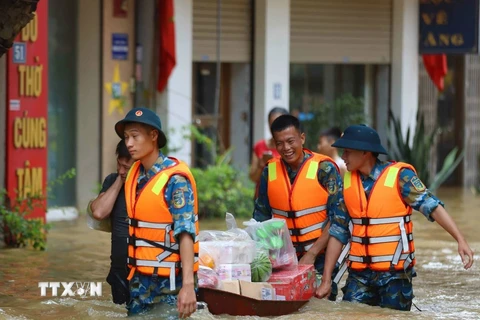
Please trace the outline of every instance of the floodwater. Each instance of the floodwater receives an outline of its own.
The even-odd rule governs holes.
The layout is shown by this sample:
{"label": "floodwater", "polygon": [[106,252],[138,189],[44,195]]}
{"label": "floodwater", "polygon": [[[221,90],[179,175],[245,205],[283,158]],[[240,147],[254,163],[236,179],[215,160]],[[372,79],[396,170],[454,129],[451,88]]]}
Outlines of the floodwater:
{"label": "floodwater", "polygon": [[[109,269],[110,240],[109,234],[88,229],[84,215],[76,221],[56,223],[49,234],[47,251],[43,252],[21,249],[0,249],[0,319],[101,319],[126,317],[125,307],[112,304],[111,299],[110,286],[104,281]],[[418,276],[413,280],[415,297],[414,303],[421,311],[415,309],[410,312],[402,312],[363,305],[341,302],[331,302],[314,298],[299,312],[278,319],[363,319],[480,319],[480,262],[477,254],[476,261],[471,270],[465,271],[457,254],[456,242],[436,224],[428,222],[420,213],[414,213],[416,254]],[[453,189],[441,189],[438,194],[466,237],[473,251],[480,252],[480,226],[478,218],[480,211],[480,196],[474,197],[469,190]],[[42,297],[37,283],[47,281],[70,282],[102,282],[102,297],[52,297],[49,288],[46,296]],[[191,319],[257,319],[254,317],[242,317],[212,316],[207,310],[200,310]],[[161,319],[163,315],[155,311],[151,313],[134,319]],[[212,226],[205,224],[203,228]],[[64,290],[60,287],[59,294]]]}

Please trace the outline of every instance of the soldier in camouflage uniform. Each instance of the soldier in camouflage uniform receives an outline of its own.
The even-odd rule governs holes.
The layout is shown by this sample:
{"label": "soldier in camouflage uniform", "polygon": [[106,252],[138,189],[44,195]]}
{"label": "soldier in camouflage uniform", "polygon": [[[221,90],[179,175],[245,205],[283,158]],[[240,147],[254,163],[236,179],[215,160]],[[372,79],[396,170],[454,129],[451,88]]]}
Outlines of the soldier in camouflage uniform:
{"label": "soldier in camouflage uniform", "polygon": [[[307,178],[299,174],[301,168],[313,158],[314,154],[310,151],[303,148],[304,140],[304,133],[302,133],[298,119],[290,115],[282,115],[272,123],[271,130],[285,169],[288,179],[293,190],[295,184],[303,183]],[[326,202],[326,206],[327,220],[334,214],[341,215],[346,213],[336,213],[336,211],[345,209],[337,206],[338,198],[342,192],[342,181],[338,170],[332,159],[328,158],[327,160],[321,161],[316,169],[315,175],[319,185],[327,191],[328,195]],[[255,199],[253,217],[256,221],[265,221],[273,218],[272,200],[269,196],[268,185],[270,180],[269,175],[269,167],[265,165],[260,178],[258,192]],[[328,233],[329,223],[324,226],[321,236],[315,241],[310,244],[310,248],[305,252],[299,251],[299,264],[313,264],[317,272],[317,275],[322,275],[325,261],[325,249],[328,239]],[[336,301],[337,293],[337,284],[332,282],[332,290],[328,300]],[[292,163],[285,154],[290,153],[293,149],[297,157],[296,163]],[[287,140],[291,146],[287,147],[283,147],[282,139]],[[297,250],[304,246],[294,244]],[[313,197],[321,197],[315,191]],[[286,197],[285,201],[290,201]]]}
{"label": "soldier in camouflage uniform", "polygon": [[[171,278],[144,274],[136,271],[130,281],[130,301],[126,304],[129,315],[142,313],[151,309],[156,305],[170,311],[162,314],[171,318],[184,318],[190,316],[196,309],[196,289],[197,281],[193,269],[193,245],[197,233],[195,221],[194,204],[196,195],[189,179],[181,175],[173,175],[168,181],[164,190],[164,198],[173,221],[173,235],[180,247],[182,267],[175,279],[175,284],[169,283]],[[163,170],[176,165],[176,161],[163,155],[159,149],[166,145],[166,138],[161,129],[160,119],[154,112],[145,108],[135,108],[130,111],[123,120],[117,123],[115,128],[118,135],[125,138],[126,144],[133,159],[141,161],[140,170],[137,181],[137,197],[148,182]],[[184,243],[190,252],[182,251]],[[152,203],[152,211],[156,207],[156,203]],[[184,259],[184,253],[188,253],[188,259]],[[150,163],[149,168],[145,167],[145,163]]]}
{"label": "soldier in camouflage uniform", "polygon": [[[368,267],[355,270],[351,268],[353,260],[350,256],[349,267],[349,274],[345,286],[342,290],[344,294],[343,300],[362,303],[400,310],[411,310],[413,296],[412,279],[416,274],[411,260],[405,260],[403,270],[395,270],[393,263],[388,271],[376,271],[371,268],[374,262],[371,256],[361,261]],[[387,154],[385,150],[381,145],[380,139],[376,131],[366,126],[356,125],[346,129],[344,135],[331,146],[344,149],[343,157],[349,172],[356,172],[360,178],[363,189],[368,200],[367,209],[370,204],[370,197],[375,186],[385,170],[393,164],[389,162],[382,162],[377,158],[379,153]],[[420,212],[430,221],[437,221],[458,243],[458,251],[466,270],[473,265],[473,252],[454,222],[444,208],[444,204],[429,191],[418,177],[414,171],[408,168],[401,168],[398,173],[396,180],[391,181],[393,188],[396,181],[400,197],[407,211],[409,207]],[[337,210],[332,218],[328,247],[322,285],[317,289],[316,296],[320,298],[327,296],[330,289],[327,284],[332,277],[332,271],[339,256],[343,245],[347,244],[351,238],[349,223],[356,219],[351,219],[351,214],[341,214],[349,210]],[[346,207],[345,194],[348,183],[344,180],[344,193],[339,202],[339,206]],[[367,218],[359,224],[366,226],[367,234],[373,219]],[[367,240],[364,244],[373,243],[368,238]],[[384,204],[385,208],[389,206],[388,202]]]}

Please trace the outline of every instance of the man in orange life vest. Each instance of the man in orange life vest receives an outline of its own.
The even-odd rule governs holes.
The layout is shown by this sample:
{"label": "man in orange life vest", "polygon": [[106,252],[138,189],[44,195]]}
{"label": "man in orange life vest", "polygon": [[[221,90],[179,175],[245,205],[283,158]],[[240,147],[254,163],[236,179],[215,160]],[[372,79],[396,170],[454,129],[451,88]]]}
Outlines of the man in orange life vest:
{"label": "man in orange life vest", "polygon": [[163,308],[176,305],[180,318],[189,317],[196,309],[196,272],[198,268],[198,243],[196,239],[198,233],[197,198],[195,181],[187,165],[179,160],[164,156],[159,150],[166,145],[166,137],[162,130],[160,119],[153,111],[145,108],[136,108],[129,111],[124,119],[115,124],[116,133],[124,139],[129,152],[136,162],[132,165],[125,182],[126,205],[129,219],[128,264],[131,268],[129,276],[130,284],[130,301],[127,305],[128,314],[137,314],[151,309],[155,303],[161,304]]}
{"label": "man in orange life vest", "polygon": [[[348,171],[344,177],[344,190],[340,205],[348,208],[348,214],[342,215],[342,211],[336,211],[332,221],[323,277],[324,281],[315,294],[320,298],[327,296],[330,289],[327,284],[332,278],[332,272],[343,246],[351,239],[348,261],[349,273],[344,289],[344,301],[357,302],[400,310],[410,310],[413,298],[412,279],[416,274],[413,267],[415,263],[415,252],[412,232],[413,228],[411,216],[413,209],[420,211],[431,221],[437,221],[458,243],[458,251],[466,270],[473,265],[473,252],[450,216],[443,207],[443,203],[428,190],[417,176],[413,166],[399,162],[383,162],[377,159],[378,154],[387,154],[376,131],[364,125],[353,125],[346,129],[343,136],[331,146],[344,149],[342,157],[345,161]],[[353,231],[349,231],[349,222],[353,223]]]}
{"label": "man in orange life vest", "polygon": [[[301,264],[314,264],[318,273],[322,275],[325,256],[324,252],[328,239],[329,217],[336,210],[340,210],[337,204],[342,187],[338,169],[333,160],[326,156],[315,153],[303,148],[305,140],[305,134],[300,131],[300,124],[298,119],[291,115],[282,115],[272,123],[271,130],[277,150],[282,159],[272,159],[264,169],[260,181],[258,194],[255,200],[255,206],[253,218],[258,221],[264,221],[273,217],[285,219],[291,235],[292,240]],[[337,286],[333,282],[331,300],[335,300]]]}

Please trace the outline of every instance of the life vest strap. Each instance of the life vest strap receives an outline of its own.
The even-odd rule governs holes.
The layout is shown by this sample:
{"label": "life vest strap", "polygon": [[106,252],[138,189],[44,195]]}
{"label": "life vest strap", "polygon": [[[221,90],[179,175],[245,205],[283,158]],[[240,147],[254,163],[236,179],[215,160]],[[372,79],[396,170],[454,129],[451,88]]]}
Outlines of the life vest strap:
{"label": "life vest strap", "polygon": [[131,218],[129,218],[128,221],[129,225],[135,228],[141,228],[160,229],[165,229],[168,227],[172,228],[172,223],[155,223],[143,221],[137,219]]}
{"label": "life vest strap", "polygon": [[385,224],[400,223],[402,220],[405,224],[411,221],[411,215],[407,215],[405,216],[386,218],[352,218],[351,220],[353,224],[358,225],[376,225]]}
{"label": "life vest strap", "polygon": [[[160,229],[164,229],[168,227],[169,226],[172,230],[173,228],[173,223],[156,223],[144,221],[133,218],[128,218],[127,220],[130,226],[138,228],[145,228]],[[194,216],[194,221],[197,222],[198,220],[198,216],[196,213]]]}
{"label": "life vest strap", "polygon": [[395,252],[393,256],[392,265],[397,265],[400,259],[402,251],[410,251],[410,247],[408,245],[408,241],[413,241],[413,235],[411,234],[405,235],[405,239],[406,237],[408,239],[405,241],[403,232],[402,231],[402,235],[398,241],[398,243]]}
{"label": "life vest strap", "polygon": [[135,267],[150,267],[167,268],[171,268],[172,266],[175,268],[181,268],[181,262],[168,261],[164,261],[150,260],[137,259],[130,257],[127,258],[127,263]]}
{"label": "life vest strap", "polygon": [[[336,263],[340,266],[337,274],[333,280],[333,282],[338,283],[341,279],[343,275],[346,271],[348,266],[348,263],[347,263],[350,251],[351,245],[351,241],[349,241],[343,248],[339,257]],[[349,231],[351,235],[353,231],[353,224],[351,220],[349,223]]]}
{"label": "life vest strap", "polygon": [[327,209],[327,205],[320,205],[322,206],[318,206],[297,211],[286,211],[272,208],[272,213],[278,215],[282,216],[286,218],[291,218],[289,219],[297,218],[310,214],[323,211]]}
{"label": "life vest strap", "polygon": [[181,262],[168,262],[162,261],[162,262],[151,260],[141,260],[128,257],[127,259],[127,263],[133,266],[132,270],[137,268],[135,267],[142,267],[165,268],[169,268],[170,270],[170,274],[169,278],[170,282],[170,290],[173,290],[172,291],[176,289],[175,277],[176,269],[181,269]]}
{"label": "life vest strap", "polygon": [[297,229],[289,229],[290,235],[295,236],[301,236],[316,230],[324,228],[328,221],[328,219],[325,220],[321,222],[310,226],[305,228]]}
{"label": "life vest strap", "polygon": [[[351,241],[357,243],[364,244],[362,245],[376,244],[394,242],[400,241],[403,237],[400,235],[396,235],[394,236],[374,237],[360,237],[352,236]],[[413,233],[412,235],[411,233],[406,235],[408,241],[412,241],[413,239]]]}
{"label": "life vest strap", "polygon": [[179,254],[179,247],[177,243],[173,243],[170,247],[163,242],[159,242],[148,240],[149,239],[138,238],[134,236],[129,236],[131,237],[127,237],[127,243],[135,247],[154,247],[162,249],[169,252]]}
{"label": "life vest strap", "polygon": [[[367,264],[383,262],[392,262],[394,258],[394,255],[372,256],[356,256],[350,255],[349,258],[350,261],[355,262]],[[400,255],[399,260],[403,260],[407,261],[407,258],[411,257],[410,258],[412,262],[414,258],[414,254],[413,252],[411,253],[405,253]]]}
{"label": "life vest strap", "polygon": [[338,284],[341,279],[347,270],[348,266],[347,265],[346,260],[340,265],[339,270],[335,277],[334,276],[333,282]]}

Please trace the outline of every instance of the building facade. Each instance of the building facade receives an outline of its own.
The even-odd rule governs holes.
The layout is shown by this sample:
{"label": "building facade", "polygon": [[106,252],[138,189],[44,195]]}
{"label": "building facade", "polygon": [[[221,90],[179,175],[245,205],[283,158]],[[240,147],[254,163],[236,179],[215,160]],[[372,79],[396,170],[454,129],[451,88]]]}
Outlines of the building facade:
{"label": "building facade", "polygon": [[[389,108],[401,121],[404,135],[409,126],[415,126],[417,109],[421,109],[427,116],[429,128],[441,124],[450,128],[449,134],[442,135],[436,152],[432,153],[433,163],[442,162],[448,147],[458,146],[466,150],[465,158],[450,183],[469,186],[476,182],[480,149],[479,112],[480,59],[475,55],[449,56],[452,87],[441,94],[437,92],[426,74],[418,54],[419,0],[354,0],[340,1],[318,0],[174,0],[174,19],[176,39],[176,64],[165,90],[159,94],[156,89],[160,32],[158,28],[158,2],[151,0],[77,0],[73,1],[49,0],[49,27],[48,180],[52,179],[73,166],[77,171],[77,177],[54,191],[56,200],[50,200],[50,206],[74,206],[83,209],[98,189],[98,185],[106,175],[115,170],[115,145],[119,140],[112,127],[133,106],[142,106],[154,109],[161,117],[169,138],[169,147],[173,155],[195,166],[201,166],[213,161],[211,153],[201,144],[183,138],[190,125],[195,126],[206,135],[215,136],[215,124],[218,124],[219,142],[223,148],[233,147],[233,162],[240,168],[248,170],[252,142],[268,137],[267,114],[272,107],[279,106],[305,114],[348,93],[363,100],[367,122],[377,129],[385,142]],[[0,85],[1,126],[5,125],[6,83]],[[0,79],[6,79],[4,57],[0,61]]]}

